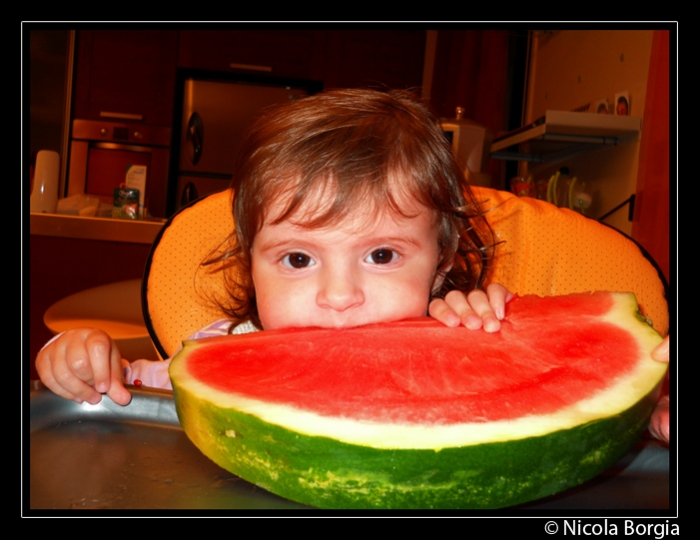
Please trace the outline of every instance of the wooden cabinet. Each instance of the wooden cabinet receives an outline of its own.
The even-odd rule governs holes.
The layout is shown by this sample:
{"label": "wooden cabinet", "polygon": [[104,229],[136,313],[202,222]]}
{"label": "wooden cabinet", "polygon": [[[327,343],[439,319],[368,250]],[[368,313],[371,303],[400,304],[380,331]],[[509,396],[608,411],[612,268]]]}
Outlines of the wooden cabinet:
{"label": "wooden cabinet", "polygon": [[425,30],[383,30],[305,29],[292,30],[243,29],[118,30],[81,30],[77,32],[75,85],[73,101],[73,117],[86,120],[121,121],[170,127],[172,122],[177,69],[182,68],[224,73],[242,73],[281,78],[322,80],[325,89],[352,87],[397,88],[420,88],[422,81],[426,36]]}
{"label": "wooden cabinet", "polygon": [[75,85],[73,101],[73,118],[89,120],[135,122],[152,125],[171,127],[175,90],[178,32],[174,30],[81,30],[77,32]]}
{"label": "wooden cabinet", "polygon": [[200,30],[180,30],[178,67],[184,68],[222,72],[233,72],[252,73],[277,77],[311,79],[313,59],[316,55],[317,40],[317,32],[309,30]]}
{"label": "wooden cabinet", "polygon": [[178,57],[178,67],[190,69],[258,74],[264,76],[318,80],[324,82],[324,89],[355,87],[394,88],[420,87],[422,83],[426,30],[347,30],[339,29],[287,30],[181,30]]}
{"label": "wooden cabinet", "polygon": [[325,33],[324,57],[320,62],[321,76],[325,89],[356,87],[366,87],[378,89],[399,88],[410,88],[419,89],[422,84],[426,39],[427,32],[423,30],[330,30]]}

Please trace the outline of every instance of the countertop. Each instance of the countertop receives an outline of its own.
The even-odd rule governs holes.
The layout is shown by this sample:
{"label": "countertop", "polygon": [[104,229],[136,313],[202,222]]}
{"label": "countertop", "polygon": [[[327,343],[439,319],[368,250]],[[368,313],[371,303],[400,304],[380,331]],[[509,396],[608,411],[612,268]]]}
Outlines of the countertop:
{"label": "countertop", "polygon": [[[29,412],[30,449],[29,454],[29,507],[40,516],[62,510],[89,509],[97,511],[160,509],[200,510],[252,510],[307,511],[311,508],[282,498],[255,486],[218,467],[192,444],[180,426],[172,391],[131,387],[132,399],[128,406],[117,405],[105,395],[98,405],[80,404],[58,397],[37,382],[33,382],[30,389]],[[597,511],[645,511],[670,509],[671,474],[668,448],[653,440],[643,438],[630,452],[607,471],[580,485],[550,496],[501,511],[500,515],[512,511],[521,516],[530,511],[550,511],[554,509]]]}
{"label": "countertop", "polygon": [[71,215],[38,213],[30,212],[30,235],[36,235],[69,238],[145,244],[152,244],[166,220],[162,219],[135,220],[117,219],[102,217],[86,217]]}

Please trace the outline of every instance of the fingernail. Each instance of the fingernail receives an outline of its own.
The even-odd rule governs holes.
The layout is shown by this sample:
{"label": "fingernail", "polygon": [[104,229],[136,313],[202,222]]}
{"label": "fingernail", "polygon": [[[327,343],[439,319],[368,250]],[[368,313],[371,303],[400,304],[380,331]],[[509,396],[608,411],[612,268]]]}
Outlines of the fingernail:
{"label": "fingernail", "polygon": [[484,330],[489,333],[497,332],[500,328],[500,323],[496,320],[489,318],[484,321]]}
{"label": "fingernail", "polygon": [[96,387],[95,387],[98,392],[103,393],[107,392],[108,388],[108,384],[104,382],[97,384]]}
{"label": "fingernail", "polygon": [[475,330],[480,329],[483,324],[483,322],[481,318],[476,316],[468,316],[467,319],[464,324],[468,329]]}

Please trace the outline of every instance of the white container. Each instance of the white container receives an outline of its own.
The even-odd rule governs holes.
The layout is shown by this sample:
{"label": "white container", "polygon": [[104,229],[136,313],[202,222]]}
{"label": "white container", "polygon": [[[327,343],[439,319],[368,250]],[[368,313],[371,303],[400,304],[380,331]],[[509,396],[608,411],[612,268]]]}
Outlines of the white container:
{"label": "white container", "polygon": [[49,150],[41,150],[37,154],[32,193],[30,197],[30,211],[42,213],[55,213],[57,208],[59,183],[60,157],[57,152]]}
{"label": "white container", "polygon": [[132,165],[127,166],[125,182],[125,186],[128,188],[137,189],[139,192],[139,207],[138,218],[143,219],[144,215],[147,171],[147,167],[143,165]]}

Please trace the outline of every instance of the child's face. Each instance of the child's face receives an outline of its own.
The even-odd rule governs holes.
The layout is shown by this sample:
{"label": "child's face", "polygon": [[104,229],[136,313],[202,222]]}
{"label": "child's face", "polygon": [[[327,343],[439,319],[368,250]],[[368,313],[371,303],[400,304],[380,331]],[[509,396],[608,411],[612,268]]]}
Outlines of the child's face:
{"label": "child's face", "polygon": [[268,209],[266,221],[255,238],[252,249],[252,273],[259,316],[265,330],[292,327],[349,327],[378,322],[385,322],[426,315],[431,292],[436,284],[436,271],[440,258],[437,227],[431,212],[414,204],[408,219],[388,212],[376,217],[371,209],[359,208],[340,224],[318,229],[310,229],[295,225],[293,219],[277,224],[271,223],[284,207],[277,201]]}

